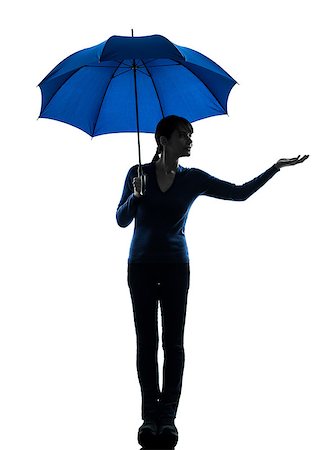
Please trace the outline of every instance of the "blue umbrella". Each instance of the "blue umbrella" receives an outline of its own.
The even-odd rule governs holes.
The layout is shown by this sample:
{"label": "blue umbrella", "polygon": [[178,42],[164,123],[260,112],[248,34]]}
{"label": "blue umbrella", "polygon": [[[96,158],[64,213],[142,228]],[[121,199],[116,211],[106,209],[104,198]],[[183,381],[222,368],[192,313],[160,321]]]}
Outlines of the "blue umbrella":
{"label": "blue umbrella", "polygon": [[138,138],[139,165],[138,174],[142,175],[139,132],[154,133],[158,122],[164,117],[173,114],[185,117],[191,122],[212,116],[226,114],[228,96],[236,81],[216,63],[202,54],[189,48],[176,45],[161,35],[134,37],[132,29],[132,37],[114,36],[95,46],[81,50],[71,55],[58,64],[39,84],[42,95],[42,104],[39,117],[53,119],[73,125],[94,137],[102,134],[124,132],[137,132]]}

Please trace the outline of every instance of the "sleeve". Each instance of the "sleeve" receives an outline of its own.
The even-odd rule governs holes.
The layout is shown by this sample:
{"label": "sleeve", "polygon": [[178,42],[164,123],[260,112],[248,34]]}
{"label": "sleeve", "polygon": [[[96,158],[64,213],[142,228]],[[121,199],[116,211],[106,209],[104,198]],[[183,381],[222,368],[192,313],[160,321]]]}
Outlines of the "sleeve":
{"label": "sleeve", "polygon": [[221,180],[210,175],[203,171],[201,176],[203,189],[200,195],[205,195],[221,199],[237,201],[244,201],[259,189],[277,173],[281,170],[274,165],[252,180],[247,182],[242,185],[237,185]]}
{"label": "sleeve", "polygon": [[120,227],[127,227],[132,221],[136,214],[137,206],[142,199],[135,196],[132,184],[132,181],[135,176],[137,176],[137,171],[136,173],[137,166],[133,166],[128,172],[125,181],[122,195],[116,213],[116,221]]}

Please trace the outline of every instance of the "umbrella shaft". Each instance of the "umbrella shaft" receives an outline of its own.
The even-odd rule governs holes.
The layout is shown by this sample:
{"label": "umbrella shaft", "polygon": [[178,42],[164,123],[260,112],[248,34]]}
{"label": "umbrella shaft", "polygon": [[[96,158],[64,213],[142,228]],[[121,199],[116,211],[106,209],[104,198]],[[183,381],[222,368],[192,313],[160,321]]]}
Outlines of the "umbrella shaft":
{"label": "umbrella shaft", "polygon": [[136,68],[135,59],[133,59],[134,82],[135,93],[135,97],[136,117],[137,132],[138,142],[138,150],[139,160],[138,175],[139,177],[141,173],[142,174],[141,160],[140,149],[140,142],[139,127],[138,100],[137,93],[136,74]]}

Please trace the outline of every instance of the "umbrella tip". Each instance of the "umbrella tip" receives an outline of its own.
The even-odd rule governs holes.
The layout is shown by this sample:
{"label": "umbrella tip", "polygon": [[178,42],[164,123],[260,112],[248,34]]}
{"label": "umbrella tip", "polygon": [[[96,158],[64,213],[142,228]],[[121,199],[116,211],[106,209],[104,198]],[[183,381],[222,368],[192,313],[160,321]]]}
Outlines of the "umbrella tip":
{"label": "umbrella tip", "polygon": [[133,29],[131,29],[132,37],[134,37],[133,33]]}

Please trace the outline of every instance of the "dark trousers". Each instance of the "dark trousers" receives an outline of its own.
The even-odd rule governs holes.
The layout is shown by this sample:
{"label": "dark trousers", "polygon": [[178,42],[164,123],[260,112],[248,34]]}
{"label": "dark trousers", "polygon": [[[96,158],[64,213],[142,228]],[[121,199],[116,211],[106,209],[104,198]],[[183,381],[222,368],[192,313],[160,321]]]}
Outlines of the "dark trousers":
{"label": "dark trousers", "polygon": [[[189,263],[128,263],[128,281],[132,302],[137,341],[137,368],[142,397],[142,419],[157,417],[166,417],[175,418],[181,392],[183,372],[185,359],[183,343],[188,291],[190,278],[190,270]],[[164,358],[162,391],[160,393],[157,355],[158,349],[158,300],[160,300],[162,323],[162,344],[164,352]]]}

